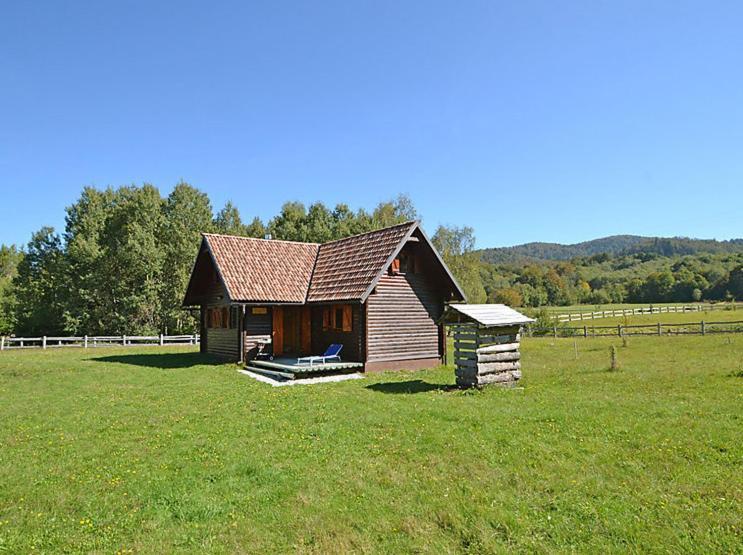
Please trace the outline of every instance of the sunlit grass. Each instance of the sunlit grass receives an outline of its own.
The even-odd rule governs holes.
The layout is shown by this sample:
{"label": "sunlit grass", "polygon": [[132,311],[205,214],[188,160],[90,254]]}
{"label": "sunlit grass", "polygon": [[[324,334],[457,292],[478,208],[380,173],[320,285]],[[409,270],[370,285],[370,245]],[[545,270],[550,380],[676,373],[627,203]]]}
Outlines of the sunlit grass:
{"label": "sunlit grass", "polygon": [[370,375],[364,380],[273,389],[236,372],[235,365],[210,363],[187,349],[56,350],[0,353],[0,551],[196,552],[466,552],[575,550],[585,552],[737,552],[743,542],[743,378],[743,344],[740,337],[633,338],[619,350],[620,371],[608,373],[610,339],[526,339],[523,345],[524,378],[519,389],[452,390],[452,369]]}

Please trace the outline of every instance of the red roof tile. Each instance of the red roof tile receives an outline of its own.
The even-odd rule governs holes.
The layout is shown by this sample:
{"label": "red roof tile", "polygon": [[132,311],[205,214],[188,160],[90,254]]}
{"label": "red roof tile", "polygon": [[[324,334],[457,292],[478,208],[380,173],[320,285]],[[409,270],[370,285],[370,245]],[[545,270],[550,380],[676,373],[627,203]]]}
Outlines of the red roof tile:
{"label": "red roof tile", "polygon": [[319,245],[314,243],[306,243],[260,239],[214,234],[203,234],[215,260],[231,300],[237,302],[271,302],[304,303],[309,285]]}
{"label": "red roof tile", "polygon": [[407,222],[399,225],[327,243],[320,245],[317,260],[310,285],[307,302],[350,300],[359,300],[380,272],[384,270],[389,258],[416,222]]}
{"label": "red roof tile", "polygon": [[258,239],[214,234],[203,234],[213,256],[232,302],[277,302],[294,303],[360,300],[378,275],[385,269],[389,259],[405,237],[416,226],[418,222],[407,222],[395,226],[323,244]]}

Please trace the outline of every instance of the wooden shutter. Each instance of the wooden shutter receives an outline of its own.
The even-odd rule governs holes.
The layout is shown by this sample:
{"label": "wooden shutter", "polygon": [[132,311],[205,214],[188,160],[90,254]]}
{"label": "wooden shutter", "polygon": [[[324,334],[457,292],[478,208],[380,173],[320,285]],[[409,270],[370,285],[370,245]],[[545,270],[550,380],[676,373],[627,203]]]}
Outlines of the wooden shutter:
{"label": "wooden shutter", "polygon": [[229,329],[230,322],[229,317],[229,308],[227,307],[223,307],[222,310],[222,327],[226,329]]}
{"label": "wooden shutter", "polygon": [[322,313],[322,331],[326,331],[330,330],[331,326],[331,311],[330,307],[324,307]]}
{"label": "wooden shutter", "polygon": [[312,347],[311,344],[311,308],[308,306],[304,306],[301,311],[300,324],[300,337],[301,349],[305,355],[311,354]]}
{"label": "wooden shutter", "polygon": [[283,308],[278,306],[272,308],[272,319],[273,353],[274,356],[280,356],[283,352]]}
{"label": "wooden shutter", "polygon": [[342,323],[342,331],[347,332],[352,331],[352,305],[343,305],[342,310],[343,308]]}
{"label": "wooden shutter", "polygon": [[400,272],[400,260],[399,258],[395,258],[392,262],[391,266],[391,270],[393,274],[396,274]]}

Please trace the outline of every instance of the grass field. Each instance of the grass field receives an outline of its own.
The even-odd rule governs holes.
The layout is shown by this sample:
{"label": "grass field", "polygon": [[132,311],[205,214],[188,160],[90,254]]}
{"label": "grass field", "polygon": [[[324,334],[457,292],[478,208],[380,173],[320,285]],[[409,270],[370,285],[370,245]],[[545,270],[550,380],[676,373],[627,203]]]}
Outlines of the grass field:
{"label": "grass field", "polygon": [[637,338],[619,350],[620,372],[607,372],[610,339],[579,340],[577,358],[573,340],[526,339],[523,345],[524,379],[518,389],[452,390],[452,369],[371,375],[363,380],[275,389],[235,372],[235,365],[211,363],[185,348],[0,352],[0,551],[12,552],[300,552],[554,552],[741,552],[743,544],[743,337],[709,337]]}

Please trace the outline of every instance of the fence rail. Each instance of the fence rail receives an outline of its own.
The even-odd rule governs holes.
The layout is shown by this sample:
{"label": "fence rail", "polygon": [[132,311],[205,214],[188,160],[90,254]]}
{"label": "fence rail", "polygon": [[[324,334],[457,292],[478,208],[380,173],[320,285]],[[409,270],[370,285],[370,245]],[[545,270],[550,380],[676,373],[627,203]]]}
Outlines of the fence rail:
{"label": "fence rail", "polygon": [[569,312],[557,313],[553,316],[557,321],[563,323],[568,322],[590,320],[605,318],[639,315],[670,313],[702,312],[720,310],[730,310],[743,309],[743,304],[739,303],[720,303],[716,304],[702,304],[652,307],[654,306],[597,311],[581,312]]}
{"label": "fence rail", "polygon": [[64,337],[52,336],[30,337],[14,337],[6,336],[0,337],[0,351],[13,349],[48,348],[66,348],[70,347],[89,348],[120,346],[136,346],[195,345],[199,344],[200,338],[199,334],[190,335],[165,335],[161,334],[152,336],[84,336]]}
{"label": "fence rail", "polygon": [[625,325],[621,324],[610,326],[591,326],[585,325],[581,327],[561,326],[555,324],[551,329],[539,328],[528,328],[526,333],[530,336],[575,337],[642,336],[681,335],[701,335],[729,333],[743,333],[743,320],[722,322],[705,321],[686,323],[664,323]]}

